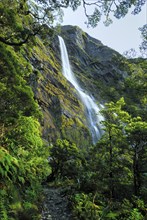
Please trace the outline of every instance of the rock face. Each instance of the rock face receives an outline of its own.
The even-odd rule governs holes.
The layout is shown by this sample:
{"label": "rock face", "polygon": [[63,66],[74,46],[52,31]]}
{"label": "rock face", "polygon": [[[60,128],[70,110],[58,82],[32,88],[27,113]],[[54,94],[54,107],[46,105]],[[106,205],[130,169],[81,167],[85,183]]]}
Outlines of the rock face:
{"label": "rock face", "polygon": [[[81,84],[83,88],[93,94],[96,99],[100,101],[107,101],[109,97],[104,98],[108,95],[103,92],[105,87],[110,87],[115,85],[116,90],[120,90],[120,83],[126,75],[126,72],[120,69],[119,65],[121,61],[122,57],[119,53],[104,45],[98,40],[94,39],[77,27],[67,26],[63,26],[61,34],[64,39],[67,46],[68,52],[70,57],[71,63],[73,70]],[[116,87],[116,82],[119,87]]]}
{"label": "rock face", "polygon": [[38,102],[42,111],[43,116],[41,121],[43,138],[48,142],[51,143],[58,138],[65,138],[73,142],[76,142],[80,147],[82,143],[88,146],[91,141],[91,138],[88,129],[86,125],[86,119],[84,115],[84,109],[78,98],[75,90],[67,81],[62,74],[62,68],[60,59],[60,55],[59,44],[57,36],[56,36],[52,44],[45,47],[41,40],[39,38],[29,59],[34,69],[33,73],[30,77],[30,84],[34,92],[35,98]]}
{"label": "rock face", "polygon": [[[29,58],[34,70],[32,75],[30,77],[30,83],[33,89],[36,98],[39,104],[43,114],[42,120],[41,121],[43,137],[47,142],[51,143],[58,138],[65,138],[76,143],[80,147],[85,146],[89,146],[91,142],[91,139],[87,124],[83,106],[79,99],[74,87],[66,80],[62,74],[61,58],[58,38],[56,35],[48,45],[42,42],[39,38],[36,45],[33,50],[33,52]],[[63,26],[60,34],[63,38],[66,44],[72,69],[81,85],[82,89],[94,97],[98,103],[103,103],[114,98],[118,98],[120,94],[121,84],[126,73],[124,70],[120,70],[119,66],[121,62],[122,56],[115,51],[105,46],[99,41],[91,37],[87,34],[77,27],[69,26]]]}

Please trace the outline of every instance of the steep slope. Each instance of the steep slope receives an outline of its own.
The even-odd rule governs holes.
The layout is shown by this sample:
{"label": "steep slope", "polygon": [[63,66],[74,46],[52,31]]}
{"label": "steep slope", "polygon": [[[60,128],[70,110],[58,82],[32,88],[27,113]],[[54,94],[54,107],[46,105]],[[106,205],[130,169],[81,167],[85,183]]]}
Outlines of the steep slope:
{"label": "steep slope", "polygon": [[93,38],[84,32],[78,27],[68,26],[63,26],[61,34],[64,39],[67,46],[68,51],[73,70],[81,84],[83,89],[87,90],[92,94],[93,94],[96,99],[103,102],[107,100],[113,95],[113,91],[115,87],[115,92],[120,89],[122,80],[123,80],[127,73],[123,70],[120,69],[120,63],[124,58],[117,52],[108,47],[103,45],[100,41]]}
{"label": "steep slope", "polygon": [[[75,90],[67,81],[63,76],[61,71],[62,71],[61,63],[59,59],[60,55],[59,46],[55,39],[57,49],[52,46],[45,47],[42,42],[38,38],[37,43],[28,59],[29,59],[34,69],[33,73],[30,77],[30,83],[33,89],[35,96],[42,110],[43,116],[41,123],[43,136],[45,140],[51,143],[58,138],[66,138],[71,141],[75,141],[79,146],[84,145],[89,145],[90,141],[90,137],[89,132],[86,126],[86,120],[84,116],[84,111],[83,107],[77,97]],[[58,51],[58,56],[56,56],[56,51]]]}
{"label": "steep slope", "polygon": [[[32,65],[34,70],[30,78],[30,83],[33,89],[36,98],[42,110],[43,116],[42,122],[41,122],[43,130],[43,136],[46,141],[51,142],[58,138],[66,138],[71,141],[76,142],[78,146],[88,146],[91,142],[91,138],[87,127],[87,123],[83,106],[79,99],[74,87],[66,80],[62,74],[61,57],[58,36],[54,36],[54,39],[49,39],[51,43],[50,44],[44,43],[38,38],[36,45],[33,49],[31,54],[28,58]],[[72,69],[78,80],[83,90],[96,99],[97,103],[105,103],[105,101],[117,99],[121,96],[122,84],[123,80],[126,75],[126,71],[120,69],[121,61],[125,59],[117,52],[105,46],[98,40],[94,39],[77,27],[69,26],[62,26],[60,34],[63,38],[66,44]],[[46,41],[47,43],[47,36]]]}

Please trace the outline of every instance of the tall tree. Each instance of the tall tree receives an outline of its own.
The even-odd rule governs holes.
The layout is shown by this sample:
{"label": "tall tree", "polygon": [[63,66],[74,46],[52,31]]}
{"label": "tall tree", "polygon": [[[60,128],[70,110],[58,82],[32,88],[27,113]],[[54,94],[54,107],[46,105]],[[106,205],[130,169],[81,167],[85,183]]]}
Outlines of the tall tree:
{"label": "tall tree", "polygon": [[[104,190],[108,188],[109,190],[109,199],[117,198],[117,192],[119,189],[119,198],[127,197],[131,196],[132,192],[132,187],[134,187],[134,193],[137,197],[139,194],[143,195],[143,188],[146,187],[145,180],[145,175],[146,171],[145,164],[147,163],[146,159],[147,151],[146,147],[147,145],[147,123],[140,118],[142,117],[132,117],[127,111],[123,110],[125,103],[122,97],[117,103],[111,102],[106,104],[106,108],[102,111],[106,120],[103,123],[105,133],[101,140],[98,143],[95,148],[96,153],[94,163],[93,161],[93,166],[96,167],[95,172],[97,172],[97,178],[100,178],[103,183],[100,188]],[[125,194],[127,190],[127,195]]]}
{"label": "tall tree", "polygon": [[106,151],[105,155],[106,154],[107,156],[105,158],[107,166],[108,166],[107,171],[108,169],[108,176],[107,180],[109,180],[108,185],[110,193],[110,199],[115,198],[117,195],[117,191],[119,187],[123,185],[124,189],[127,185],[131,185],[132,178],[131,169],[132,162],[133,162],[131,158],[131,152],[129,156],[129,150],[127,146],[125,133],[124,133],[123,129],[124,125],[123,124],[128,122],[130,115],[121,108],[125,105],[123,97],[118,102],[114,103],[115,102],[110,102],[102,112],[103,112],[105,119],[103,123],[105,132],[105,134],[102,139],[103,140],[98,143],[98,146],[102,147],[102,144]]}
{"label": "tall tree", "polygon": [[133,151],[133,167],[134,185],[134,193],[137,197],[140,193],[143,181],[142,179],[147,171],[144,166],[147,162],[146,160],[147,150],[147,122],[143,122],[141,118],[140,117],[136,117],[131,119],[126,127],[127,137],[129,145],[130,146],[132,151]]}

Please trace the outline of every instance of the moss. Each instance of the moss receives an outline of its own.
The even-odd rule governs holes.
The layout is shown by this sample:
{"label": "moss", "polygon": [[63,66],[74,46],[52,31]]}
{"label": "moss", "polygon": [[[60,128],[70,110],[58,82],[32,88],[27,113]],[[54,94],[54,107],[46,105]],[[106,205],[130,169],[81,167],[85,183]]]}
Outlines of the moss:
{"label": "moss", "polygon": [[70,127],[74,125],[74,122],[72,118],[68,118],[63,115],[61,116],[62,124],[62,128],[66,128],[65,127],[67,128]]}

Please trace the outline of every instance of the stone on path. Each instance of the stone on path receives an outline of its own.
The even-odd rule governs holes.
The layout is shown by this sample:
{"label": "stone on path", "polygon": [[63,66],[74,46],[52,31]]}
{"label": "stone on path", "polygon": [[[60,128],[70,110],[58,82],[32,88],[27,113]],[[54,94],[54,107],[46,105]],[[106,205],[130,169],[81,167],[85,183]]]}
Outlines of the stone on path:
{"label": "stone on path", "polygon": [[44,188],[45,199],[44,202],[43,207],[41,220],[73,220],[75,219],[72,214],[70,209],[68,206],[68,200],[66,196],[64,195],[62,195],[62,188],[57,188],[49,187],[47,188],[48,187]]}

